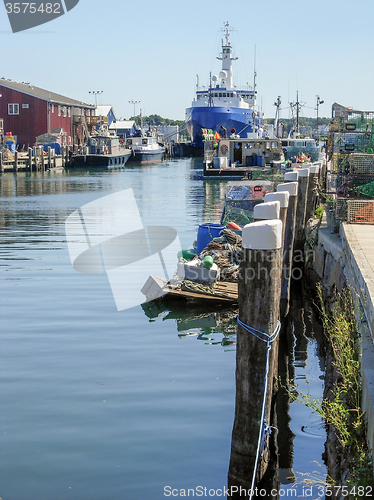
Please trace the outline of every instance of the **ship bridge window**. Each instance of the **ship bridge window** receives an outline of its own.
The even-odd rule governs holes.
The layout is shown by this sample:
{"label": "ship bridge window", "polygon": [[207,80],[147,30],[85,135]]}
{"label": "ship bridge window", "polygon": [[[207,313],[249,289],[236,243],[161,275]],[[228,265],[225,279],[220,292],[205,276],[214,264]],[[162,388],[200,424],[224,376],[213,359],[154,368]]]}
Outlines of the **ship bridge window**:
{"label": "ship bridge window", "polygon": [[278,147],[278,143],[276,142],[272,142],[272,147],[273,149],[277,149]]}
{"label": "ship bridge window", "polygon": [[226,97],[226,93],[221,94],[224,96],[222,97]]}
{"label": "ship bridge window", "polygon": [[218,92],[214,93],[214,97],[218,97],[218,93],[216,93]]}
{"label": "ship bridge window", "polygon": [[219,95],[219,97],[222,97],[222,92],[220,92]]}
{"label": "ship bridge window", "polygon": [[142,140],[142,144],[145,145],[147,145],[148,141],[147,138],[143,138]]}

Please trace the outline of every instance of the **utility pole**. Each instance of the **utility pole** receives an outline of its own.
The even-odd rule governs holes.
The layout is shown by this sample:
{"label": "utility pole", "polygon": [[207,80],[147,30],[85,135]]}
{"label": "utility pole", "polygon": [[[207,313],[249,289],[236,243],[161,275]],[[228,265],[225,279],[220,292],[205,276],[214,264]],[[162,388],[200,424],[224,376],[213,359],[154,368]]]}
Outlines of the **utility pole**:
{"label": "utility pole", "polygon": [[133,116],[135,120],[136,115],[135,114],[136,109],[135,108],[136,104],[140,103],[141,101],[132,100],[127,102],[129,102],[129,103],[134,105],[134,111]]}
{"label": "utility pole", "polygon": [[89,93],[94,95],[95,97],[95,107],[97,107],[97,95],[101,94],[104,92],[102,91],[89,91]]}
{"label": "utility pole", "polygon": [[324,103],[324,101],[322,100],[320,100],[320,96],[318,95],[315,97],[317,98],[316,105],[317,117],[316,121],[317,131],[317,141],[319,141],[319,105]]}

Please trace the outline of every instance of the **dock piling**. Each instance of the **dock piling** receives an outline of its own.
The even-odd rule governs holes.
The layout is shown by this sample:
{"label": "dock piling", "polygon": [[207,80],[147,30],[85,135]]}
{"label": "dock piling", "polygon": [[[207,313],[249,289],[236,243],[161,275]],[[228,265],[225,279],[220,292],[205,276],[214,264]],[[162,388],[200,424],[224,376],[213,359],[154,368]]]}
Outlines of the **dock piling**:
{"label": "dock piling", "polygon": [[0,151],[0,173],[3,173],[4,171],[3,157],[3,153],[4,152]]}
{"label": "dock piling", "polygon": [[[239,309],[236,363],[236,401],[228,482],[230,491],[235,491],[241,487],[249,491],[254,487],[255,479],[260,480],[266,471],[268,458],[263,446],[268,439],[267,427],[270,423],[270,414],[273,386],[273,379],[277,374],[277,361],[276,356],[278,340],[276,336],[279,315],[282,233],[282,222],[278,220],[266,220],[246,225],[243,229],[243,259],[241,265],[239,281]],[[235,493],[229,498],[252,498],[252,494],[246,497]],[[272,336],[273,343],[268,340]]]}
{"label": "dock piling", "polygon": [[32,170],[33,154],[32,156],[33,151],[32,148],[29,147],[28,150],[28,163],[29,171],[32,172],[33,168]]}
{"label": "dock piling", "polygon": [[287,215],[285,223],[284,232],[283,260],[282,275],[281,289],[280,308],[281,318],[286,316],[289,312],[290,294],[290,289],[292,273],[293,252],[296,216],[298,188],[298,182],[294,181],[281,184],[277,186],[278,193],[283,192],[289,193]]}
{"label": "dock piling", "polygon": [[298,196],[296,212],[296,222],[294,244],[294,248],[301,250],[303,246],[306,209],[307,198],[309,179],[309,168],[304,168],[299,170],[298,171]]}
{"label": "dock piling", "polygon": [[278,201],[280,204],[280,210],[279,217],[282,222],[283,228],[282,243],[284,240],[284,236],[285,232],[286,222],[287,215],[289,203],[289,191],[282,191],[280,192],[274,192],[265,194],[264,201],[265,203],[269,202]]}
{"label": "dock piling", "polygon": [[48,146],[48,169],[51,169],[52,165],[52,150],[50,146]]}
{"label": "dock piling", "polygon": [[319,164],[314,164],[309,167],[309,177],[307,197],[306,205],[305,224],[313,215],[317,206],[318,200],[319,171]]}
{"label": "dock piling", "polygon": [[270,201],[266,202],[257,204],[254,208],[254,218],[255,222],[263,220],[279,219],[280,215],[280,201]]}
{"label": "dock piling", "polygon": [[16,150],[14,154],[14,161],[13,170],[14,172],[18,172],[18,151]]}

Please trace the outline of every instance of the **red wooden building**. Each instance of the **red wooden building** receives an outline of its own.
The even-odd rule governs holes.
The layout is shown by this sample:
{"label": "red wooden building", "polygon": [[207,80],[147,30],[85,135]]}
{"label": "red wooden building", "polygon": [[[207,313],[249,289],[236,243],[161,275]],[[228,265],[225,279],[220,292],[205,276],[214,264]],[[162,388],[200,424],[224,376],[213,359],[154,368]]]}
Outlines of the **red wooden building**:
{"label": "red wooden building", "polygon": [[4,133],[11,132],[20,148],[32,146],[37,136],[47,133],[51,133],[53,129],[63,129],[64,143],[69,144],[81,144],[85,142],[88,130],[86,125],[87,117],[95,116],[95,106],[71,99],[37,87],[29,83],[20,83],[0,78],[0,115],[4,122]]}

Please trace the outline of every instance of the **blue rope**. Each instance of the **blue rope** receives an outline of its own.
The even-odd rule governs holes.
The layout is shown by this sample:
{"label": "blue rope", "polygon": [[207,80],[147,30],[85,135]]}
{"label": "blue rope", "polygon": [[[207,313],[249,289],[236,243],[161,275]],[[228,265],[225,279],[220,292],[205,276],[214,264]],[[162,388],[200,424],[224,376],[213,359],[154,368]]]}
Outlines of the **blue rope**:
{"label": "blue rope", "polygon": [[[254,468],[252,480],[249,500],[252,500],[258,463],[260,454],[263,455],[268,435],[270,435],[272,428],[267,425],[265,416],[266,402],[269,368],[269,356],[272,344],[278,336],[280,331],[281,325],[280,321],[278,320],[275,330],[271,335],[267,334],[245,324],[237,316],[237,323],[247,331],[263,342],[267,344],[266,349],[266,362],[263,395],[263,402],[261,412],[261,425],[259,435]],[[261,334],[264,338],[260,337]]]}

